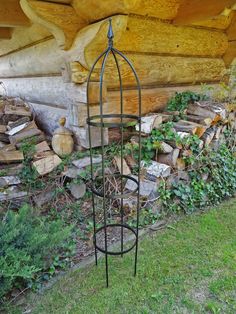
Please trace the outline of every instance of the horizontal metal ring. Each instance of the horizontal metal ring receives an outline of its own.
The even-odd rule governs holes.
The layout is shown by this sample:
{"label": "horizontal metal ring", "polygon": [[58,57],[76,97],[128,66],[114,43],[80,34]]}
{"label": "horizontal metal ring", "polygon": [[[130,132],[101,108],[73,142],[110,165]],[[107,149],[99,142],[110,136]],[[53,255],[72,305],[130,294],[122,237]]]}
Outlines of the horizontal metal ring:
{"label": "horizontal metal ring", "polygon": [[[137,242],[137,235],[136,230],[135,230],[131,227],[125,224],[121,224],[117,223],[115,224],[108,224],[97,229],[94,235],[94,240],[93,238],[95,248],[101,252],[105,254],[112,255],[122,255],[129,252],[130,251],[136,246]],[[132,245],[132,246],[125,250],[119,251],[107,251],[104,249],[100,247],[96,244],[96,237],[97,233],[98,233],[108,227],[112,227],[110,228],[117,227],[123,227],[123,228],[131,231],[135,236],[135,241]]]}
{"label": "horizontal metal ring", "polygon": [[[121,121],[124,119],[131,119],[137,122],[140,122],[141,120],[142,119],[138,116],[129,114],[106,114],[102,115],[95,115],[87,118],[87,124],[91,126],[102,127],[114,128],[117,127],[128,127],[132,121],[122,122],[102,122],[103,119],[112,119],[117,118]],[[100,122],[93,121],[99,118]]]}

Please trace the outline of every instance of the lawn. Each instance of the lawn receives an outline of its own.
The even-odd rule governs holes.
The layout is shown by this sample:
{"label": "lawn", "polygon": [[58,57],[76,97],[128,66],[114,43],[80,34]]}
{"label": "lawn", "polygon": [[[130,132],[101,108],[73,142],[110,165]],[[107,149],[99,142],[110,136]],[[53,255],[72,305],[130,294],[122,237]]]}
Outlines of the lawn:
{"label": "lawn", "polygon": [[[117,257],[110,257],[110,288],[105,288],[104,265],[104,259],[100,260],[97,268],[93,265],[81,270],[70,272],[59,280],[51,289],[45,291],[43,295],[35,294],[28,296],[28,310],[33,309],[27,313],[47,314],[51,313],[88,314],[99,313],[103,314],[128,313],[208,313],[236,313],[236,199],[224,203],[209,211],[184,217],[181,221],[173,223],[167,228],[160,232],[154,232],[144,237],[140,242],[138,273],[136,278],[132,277],[133,271],[134,254],[130,253],[123,258]],[[11,312],[18,313],[17,308]]]}

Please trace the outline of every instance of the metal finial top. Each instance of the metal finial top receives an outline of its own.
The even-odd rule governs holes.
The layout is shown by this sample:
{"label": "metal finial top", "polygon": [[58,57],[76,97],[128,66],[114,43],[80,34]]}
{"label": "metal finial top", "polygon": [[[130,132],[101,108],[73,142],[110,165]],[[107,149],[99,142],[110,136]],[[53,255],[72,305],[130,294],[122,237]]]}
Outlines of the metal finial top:
{"label": "metal finial top", "polygon": [[114,35],[112,27],[112,20],[110,17],[109,22],[109,27],[107,36],[108,38],[109,46],[112,47],[113,45],[113,41]]}

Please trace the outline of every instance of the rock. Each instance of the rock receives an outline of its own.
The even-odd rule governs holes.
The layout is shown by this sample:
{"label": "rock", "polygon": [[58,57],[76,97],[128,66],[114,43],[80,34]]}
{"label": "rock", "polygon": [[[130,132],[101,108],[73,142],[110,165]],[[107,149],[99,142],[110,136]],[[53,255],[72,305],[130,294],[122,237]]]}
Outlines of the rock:
{"label": "rock", "polygon": [[[72,162],[73,165],[80,169],[81,168],[82,168],[86,167],[90,165],[90,157],[86,157],[79,159]],[[92,159],[93,164],[101,163],[102,161],[102,156],[100,155],[95,156],[97,157],[93,156]]]}
{"label": "rock", "polygon": [[152,161],[150,165],[146,165],[146,164],[143,160],[141,163],[141,167],[145,170],[147,178],[152,181],[156,181],[157,178],[163,177],[167,177],[170,175],[171,171],[171,167],[165,164],[159,163],[155,161]]}
{"label": "rock", "polygon": [[[140,195],[143,196],[149,196],[152,194],[158,195],[158,194],[157,190],[158,186],[157,182],[155,182],[144,179],[140,181]],[[125,188],[131,191],[134,191],[137,187],[136,183],[133,181],[129,179],[128,179],[126,183]],[[133,178],[137,180],[138,180],[138,177],[134,175],[132,175]]]}
{"label": "rock", "polygon": [[53,190],[49,190],[51,191],[45,191],[33,197],[34,203],[39,207],[40,207],[49,202],[53,199],[54,195],[55,195]]}
{"label": "rock", "polygon": [[[85,128],[84,128],[73,126],[71,128],[73,131],[75,135],[77,141],[76,144],[78,144],[85,148],[89,149],[89,134],[87,125]],[[99,127],[97,127],[91,126],[91,146],[94,147],[100,147],[101,145],[101,132]],[[109,144],[108,129],[109,128],[104,128],[104,146]]]}
{"label": "rock", "polygon": [[67,171],[63,172],[63,175],[69,178],[74,179],[79,177],[82,172],[83,174],[84,170],[85,169],[79,169],[76,167],[70,167]]}
{"label": "rock", "polygon": [[86,191],[86,185],[83,183],[78,184],[72,183],[69,188],[71,193],[75,199],[79,199],[83,197],[85,195]]}

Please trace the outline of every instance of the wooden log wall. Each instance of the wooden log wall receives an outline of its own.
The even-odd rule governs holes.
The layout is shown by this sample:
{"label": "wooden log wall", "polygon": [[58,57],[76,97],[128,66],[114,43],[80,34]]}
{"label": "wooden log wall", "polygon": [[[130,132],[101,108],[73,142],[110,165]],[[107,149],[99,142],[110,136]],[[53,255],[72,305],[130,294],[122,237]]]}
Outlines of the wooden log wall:
{"label": "wooden log wall", "polygon": [[[103,0],[98,4],[98,0],[89,0],[85,1],[75,0],[42,1],[26,0],[20,0],[21,7],[32,24],[26,27],[20,26],[13,29],[10,40],[2,39],[0,47],[0,71],[1,91],[11,96],[20,96],[32,104],[36,111],[42,106],[44,112],[53,112],[51,119],[55,120],[55,110],[68,116],[69,120],[73,126],[81,126],[85,125],[86,82],[89,70],[98,54],[104,50],[107,44],[107,17],[113,16],[113,26],[115,35],[114,44],[117,48],[126,54],[135,67],[141,81],[143,98],[143,113],[157,111],[164,107],[169,97],[177,91],[192,90],[201,90],[201,83],[212,84],[217,84],[227,75],[227,67],[235,53],[235,43],[228,40],[227,29],[232,39],[233,31],[229,29],[235,19],[235,15],[232,11],[200,21],[194,21],[186,25],[178,24],[178,12],[180,5],[180,0],[117,0],[111,5],[111,0]],[[109,113],[117,111],[119,106],[118,77],[112,60],[108,60],[107,69],[105,79],[107,90],[105,107]],[[134,78],[124,61],[119,59],[123,79],[125,104],[127,112],[136,113],[137,101]],[[91,107],[94,114],[98,112],[98,105],[94,102]],[[95,83],[98,79],[97,68],[92,77]],[[54,127],[50,124],[50,132]]]}

